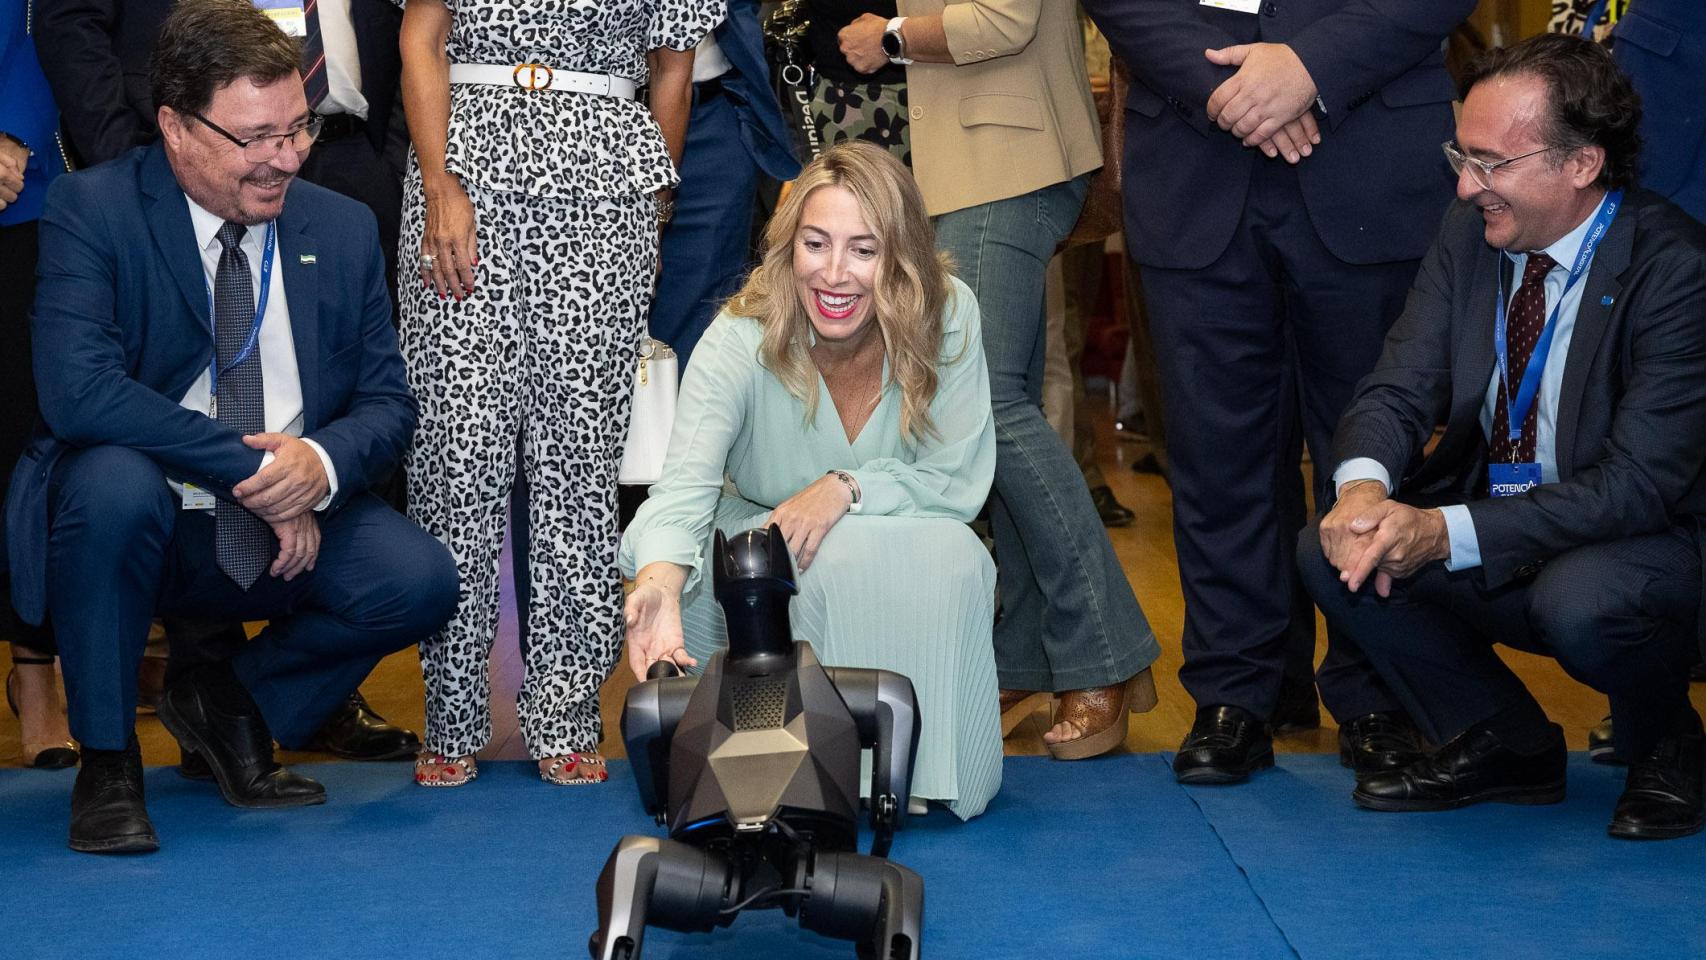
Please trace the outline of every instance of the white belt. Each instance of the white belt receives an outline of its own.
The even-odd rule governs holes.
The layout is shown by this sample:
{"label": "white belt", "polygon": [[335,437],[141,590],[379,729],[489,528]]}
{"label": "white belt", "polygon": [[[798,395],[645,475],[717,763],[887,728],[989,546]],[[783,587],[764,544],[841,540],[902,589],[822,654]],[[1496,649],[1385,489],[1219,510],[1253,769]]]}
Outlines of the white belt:
{"label": "white belt", "polygon": [[449,79],[452,84],[482,84],[517,87],[537,91],[567,91],[631,99],[635,98],[636,86],[630,79],[607,74],[580,72],[557,69],[539,63],[524,63],[516,65],[450,64]]}

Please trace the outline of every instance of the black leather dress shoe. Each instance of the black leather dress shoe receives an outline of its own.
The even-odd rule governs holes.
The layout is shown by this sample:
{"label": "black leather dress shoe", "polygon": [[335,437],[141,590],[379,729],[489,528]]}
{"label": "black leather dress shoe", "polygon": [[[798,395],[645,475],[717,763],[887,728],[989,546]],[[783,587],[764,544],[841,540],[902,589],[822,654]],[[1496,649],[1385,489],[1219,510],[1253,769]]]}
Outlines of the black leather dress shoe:
{"label": "black leather dress shoe", "polygon": [[1101,485],[1090,489],[1091,499],[1104,526],[1111,528],[1128,526],[1134,522],[1135,514],[1116,499],[1109,485]]}
{"label": "black leather dress shoe", "polygon": [[412,757],[420,751],[420,740],[414,732],[390,723],[373,711],[360,693],[351,693],[347,699],[320,728],[308,745],[308,749],[331,753],[346,759],[362,761],[381,761]]}
{"label": "black leather dress shoe", "polygon": [[1538,754],[1522,755],[1504,746],[1494,733],[1477,725],[1440,747],[1434,754],[1403,769],[1373,774],[1360,780],[1351,797],[1358,805],[1372,810],[1401,812],[1448,810],[1483,802],[1522,804],[1550,804],[1564,800],[1566,755],[1561,730],[1556,724],[1549,724],[1552,742]]}
{"label": "black leather dress shoe", "polygon": [[221,662],[193,672],[163,692],[158,709],[160,719],[188,754],[196,754],[204,761],[226,802],[245,809],[302,806],[324,803],[324,788],[317,782],[286,770],[274,761],[271,737],[263,717],[226,663]]}
{"label": "black leather dress shoe", "polygon": [[1703,739],[1698,733],[1690,736],[1665,738],[1645,756],[1631,764],[1626,787],[1617,804],[1607,831],[1611,837],[1626,839],[1668,839],[1691,835],[1703,829],[1702,794]]}
{"label": "black leather dress shoe", "polygon": [[83,751],[83,760],[72,791],[69,846],[74,851],[107,854],[154,852],[160,846],[145,807],[142,768],[137,741],[133,738],[125,751]]}
{"label": "black leather dress shoe", "polygon": [[1188,784],[1224,784],[1243,782],[1253,771],[1273,766],[1274,761],[1271,737],[1265,723],[1249,711],[1233,706],[1221,705],[1200,707],[1192,728],[1180,747],[1173,764],[1176,781]]}
{"label": "black leather dress shoe", "polygon": [[1407,717],[1396,713],[1375,712],[1355,718],[1340,726],[1338,738],[1341,765],[1351,769],[1359,776],[1403,769],[1425,757],[1419,736]]}

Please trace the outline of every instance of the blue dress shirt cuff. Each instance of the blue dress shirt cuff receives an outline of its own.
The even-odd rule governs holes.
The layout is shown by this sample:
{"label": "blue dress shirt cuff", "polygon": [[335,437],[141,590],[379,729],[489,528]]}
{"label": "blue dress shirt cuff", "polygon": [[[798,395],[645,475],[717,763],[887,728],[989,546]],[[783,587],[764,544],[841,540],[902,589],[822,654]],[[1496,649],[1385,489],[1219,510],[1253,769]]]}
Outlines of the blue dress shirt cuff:
{"label": "blue dress shirt cuff", "polygon": [[1382,483],[1390,497],[1394,492],[1389,473],[1379,461],[1366,457],[1358,457],[1347,460],[1336,469],[1332,477],[1335,493],[1339,492],[1349,483],[1365,480],[1376,480]]}
{"label": "blue dress shirt cuff", "polygon": [[1467,505],[1457,504],[1439,507],[1446,523],[1450,555],[1445,565],[1447,570],[1458,571],[1480,567],[1482,562],[1477,535]]}

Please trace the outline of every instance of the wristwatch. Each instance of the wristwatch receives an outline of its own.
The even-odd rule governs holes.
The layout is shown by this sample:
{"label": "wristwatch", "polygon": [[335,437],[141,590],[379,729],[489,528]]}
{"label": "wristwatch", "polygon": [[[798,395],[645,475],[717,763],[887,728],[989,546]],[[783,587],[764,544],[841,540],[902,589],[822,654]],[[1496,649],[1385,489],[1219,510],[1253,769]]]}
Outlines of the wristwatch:
{"label": "wristwatch", "polygon": [[901,28],[907,17],[898,16],[889,20],[881,41],[882,48],[891,63],[899,65],[910,65],[913,61],[906,56],[906,42]]}

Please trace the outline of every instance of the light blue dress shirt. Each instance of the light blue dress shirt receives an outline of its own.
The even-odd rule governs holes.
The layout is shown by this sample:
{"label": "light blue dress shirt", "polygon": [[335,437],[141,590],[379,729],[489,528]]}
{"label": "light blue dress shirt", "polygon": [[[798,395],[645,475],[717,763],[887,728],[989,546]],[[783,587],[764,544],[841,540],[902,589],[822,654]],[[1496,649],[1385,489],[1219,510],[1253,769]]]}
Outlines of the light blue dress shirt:
{"label": "light blue dress shirt", "polygon": [[[1536,457],[1541,467],[1543,484],[1556,482],[1559,476],[1556,459],[1556,424],[1562,380],[1576,317],[1588,279],[1586,275],[1565,293],[1569,273],[1599,209],[1598,205],[1576,228],[1543,250],[1557,262],[1543,281],[1547,314],[1562,300],[1553,340],[1544,365],[1537,401]],[[1467,505],[1457,504],[1440,507],[1446,523],[1450,552],[1445,568],[1455,571],[1479,567],[1482,562],[1477,535]],[[1335,490],[1341,490],[1346,484],[1367,479],[1379,480],[1391,494],[1397,493],[1385,467],[1372,458],[1360,457],[1347,460],[1333,472]],[[1489,434],[1501,385],[1496,364],[1486,391],[1479,419],[1483,434]],[[1522,277],[1528,253],[1504,253],[1514,264],[1513,278]],[[1506,296],[1514,300],[1518,283],[1512,282]],[[1489,304],[1487,319],[1490,324],[1494,312]]]}

